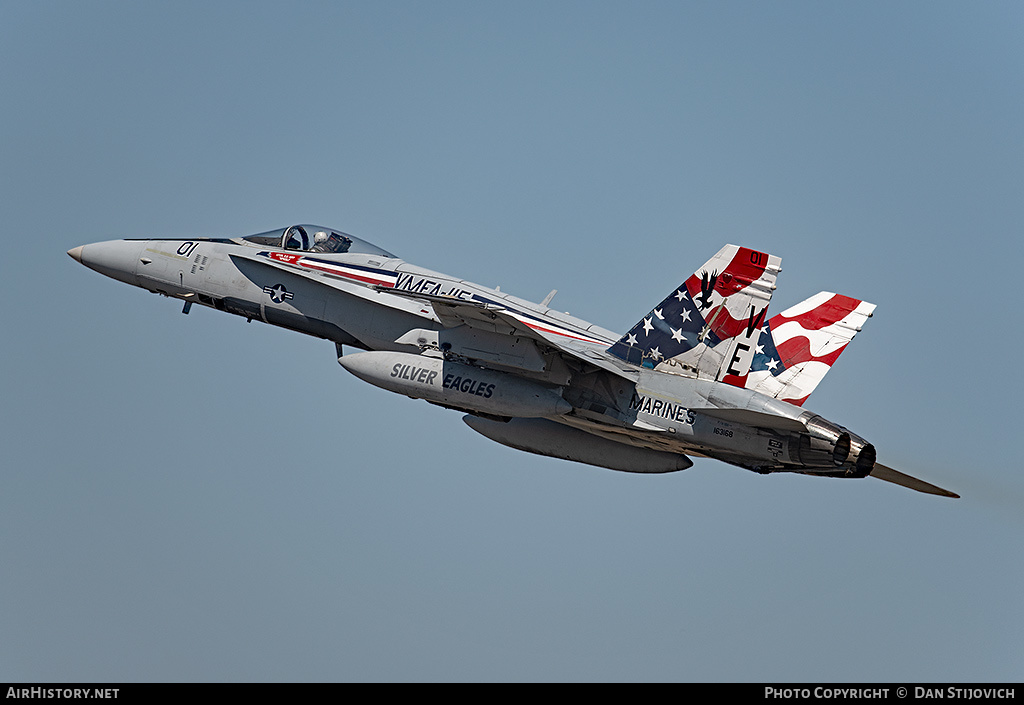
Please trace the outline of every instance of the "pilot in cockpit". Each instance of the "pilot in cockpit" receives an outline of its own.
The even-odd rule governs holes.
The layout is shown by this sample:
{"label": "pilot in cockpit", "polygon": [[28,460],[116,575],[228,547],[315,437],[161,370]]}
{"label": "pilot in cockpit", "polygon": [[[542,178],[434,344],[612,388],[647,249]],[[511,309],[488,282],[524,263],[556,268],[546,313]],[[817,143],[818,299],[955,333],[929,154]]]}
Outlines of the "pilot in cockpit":
{"label": "pilot in cockpit", "polygon": [[334,232],[317,231],[314,236],[314,243],[311,250],[315,252],[330,253],[342,253],[347,252],[352,243],[351,239]]}
{"label": "pilot in cockpit", "polygon": [[[302,226],[297,225],[286,228],[280,239],[280,245],[283,249],[325,253],[347,253],[353,242],[351,238],[337,232],[325,230],[316,230],[311,238],[306,228]],[[250,240],[254,241],[263,236],[251,236]]]}

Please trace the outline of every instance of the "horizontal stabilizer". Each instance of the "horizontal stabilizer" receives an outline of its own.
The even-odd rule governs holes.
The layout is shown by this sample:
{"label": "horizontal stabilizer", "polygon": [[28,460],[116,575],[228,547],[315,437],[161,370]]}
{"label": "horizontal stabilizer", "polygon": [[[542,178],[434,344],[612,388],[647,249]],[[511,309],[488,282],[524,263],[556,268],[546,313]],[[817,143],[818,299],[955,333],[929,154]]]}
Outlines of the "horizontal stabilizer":
{"label": "horizontal stabilizer", "polygon": [[925,493],[955,498],[959,498],[959,495],[931,484],[878,463],[875,463],[870,476],[889,482],[907,487],[914,490]]}

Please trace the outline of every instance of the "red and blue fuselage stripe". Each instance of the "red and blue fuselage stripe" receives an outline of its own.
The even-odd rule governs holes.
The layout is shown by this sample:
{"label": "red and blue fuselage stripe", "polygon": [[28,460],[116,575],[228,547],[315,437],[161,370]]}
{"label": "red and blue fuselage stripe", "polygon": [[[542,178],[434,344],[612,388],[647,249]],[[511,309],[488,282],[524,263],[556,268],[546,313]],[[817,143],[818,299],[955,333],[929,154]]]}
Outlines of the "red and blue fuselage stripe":
{"label": "red and blue fuselage stripe", "polygon": [[[266,251],[259,253],[271,260],[361,283],[389,288],[394,288],[398,279],[397,273],[368,266],[335,262],[294,253]],[[505,309],[518,320],[532,329],[581,341],[607,346],[607,341],[603,341],[541,319],[534,315],[510,306],[507,301],[497,301],[472,293],[469,300],[494,305]]]}

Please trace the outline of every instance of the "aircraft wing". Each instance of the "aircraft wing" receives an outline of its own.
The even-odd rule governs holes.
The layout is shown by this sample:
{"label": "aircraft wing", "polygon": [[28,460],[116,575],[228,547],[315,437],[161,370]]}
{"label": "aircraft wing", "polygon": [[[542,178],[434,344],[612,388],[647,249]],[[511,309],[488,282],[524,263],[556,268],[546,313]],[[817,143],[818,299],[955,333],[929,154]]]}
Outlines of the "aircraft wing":
{"label": "aircraft wing", "polygon": [[[440,322],[447,328],[455,328],[462,325],[499,334],[529,338],[557,350],[562,354],[587,365],[606,370],[635,382],[638,372],[627,364],[605,352],[610,342],[589,335],[533,313],[516,312],[499,304],[458,298],[421,292],[411,292],[380,284],[364,287],[359,286],[343,289],[347,294],[360,295],[359,291],[388,294],[422,304],[429,304]],[[340,289],[335,283],[285,263],[254,257],[232,254],[231,259],[240,264],[244,262],[293,276],[333,289]]]}
{"label": "aircraft wing", "polygon": [[462,325],[503,334],[533,337],[532,330],[517,319],[508,314],[507,310],[500,306],[482,302],[460,299],[454,297],[418,292],[412,292],[381,286],[374,286],[375,290],[401,297],[430,303],[441,322],[447,328],[453,328]]}
{"label": "aircraft wing", "polygon": [[925,493],[955,498],[959,498],[959,495],[931,484],[878,463],[875,463],[870,476],[889,482],[907,487],[914,490]]}
{"label": "aircraft wing", "polygon": [[430,303],[442,324],[449,328],[465,325],[492,332],[529,338],[557,350],[561,354],[584,364],[608,371],[632,381],[636,380],[638,373],[633,367],[606,352],[609,342],[567,327],[555,321],[524,313],[518,313],[499,305],[417,292],[410,292],[384,287],[373,287],[378,290],[394,295]]}

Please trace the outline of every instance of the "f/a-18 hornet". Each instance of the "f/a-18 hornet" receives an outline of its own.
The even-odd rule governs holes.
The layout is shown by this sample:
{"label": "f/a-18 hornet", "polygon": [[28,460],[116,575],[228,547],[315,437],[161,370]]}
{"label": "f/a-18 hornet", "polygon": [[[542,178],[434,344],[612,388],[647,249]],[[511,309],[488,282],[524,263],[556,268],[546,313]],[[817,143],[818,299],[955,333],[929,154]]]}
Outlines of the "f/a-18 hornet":
{"label": "f/a-18 hornet", "polygon": [[790,472],[830,477],[874,477],[927,493],[953,497],[958,495],[878,463],[874,446],[846,428],[804,409],[803,404],[875,309],[874,304],[824,291],[768,319],[767,310],[781,265],[780,257],[728,244],[622,335],[549,308],[554,291],[538,304],[409,263],[362,239],[321,226],[298,225],[240,238],[127,239],[84,245],[68,251],[75,260],[104,275],[184,302],[185,314],[194,303],[335,342],[340,366],[375,386],[462,412],[470,428],[499,443],[525,451],[626,472],[663,473],[690,468],[693,456],[713,458],[760,473]]}

